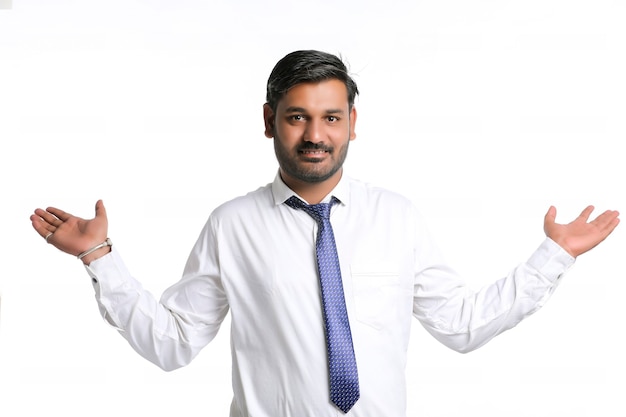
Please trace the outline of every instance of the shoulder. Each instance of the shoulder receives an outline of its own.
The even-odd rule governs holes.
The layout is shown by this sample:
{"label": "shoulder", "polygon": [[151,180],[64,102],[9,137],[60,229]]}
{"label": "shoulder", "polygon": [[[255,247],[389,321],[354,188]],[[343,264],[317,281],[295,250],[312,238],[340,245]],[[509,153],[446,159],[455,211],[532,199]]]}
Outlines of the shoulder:
{"label": "shoulder", "polygon": [[256,213],[267,210],[273,204],[273,200],[271,190],[271,183],[253,190],[244,195],[238,196],[217,206],[213,211],[210,216],[213,220],[225,220],[235,218],[239,218],[243,216],[250,216]]}
{"label": "shoulder", "polygon": [[351,178],[348,179],[350,190],[350,198],[355,202],[360,204],[377,205],[381,205],[400,208],[410,209],[414,209],[414,204],[409,198],[399,192],[383,187],[374,184]]}

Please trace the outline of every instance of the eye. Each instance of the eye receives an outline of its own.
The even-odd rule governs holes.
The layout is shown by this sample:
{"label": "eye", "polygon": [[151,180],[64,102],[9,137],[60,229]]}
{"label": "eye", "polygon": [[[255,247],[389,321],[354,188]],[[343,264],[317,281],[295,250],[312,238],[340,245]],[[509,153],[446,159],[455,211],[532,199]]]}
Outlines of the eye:
{"label": "eye", "polygon": [[305,120],[305,116],[304,116],[301,114],[299,114],[289,115],[288,119],[293,122],[300,122]]}
{"label": "eye", "polygon": [[334,116],[327,116],[327,121],[333,123],[338,121],[339,119],[338,117]]}

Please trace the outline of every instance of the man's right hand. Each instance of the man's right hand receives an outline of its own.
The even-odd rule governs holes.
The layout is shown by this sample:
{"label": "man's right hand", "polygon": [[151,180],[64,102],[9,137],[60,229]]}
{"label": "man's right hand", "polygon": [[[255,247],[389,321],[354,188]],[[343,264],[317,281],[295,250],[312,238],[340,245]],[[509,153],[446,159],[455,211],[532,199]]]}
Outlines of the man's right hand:
{"label": "man's right hand", "polygon": [[[85,219],[77,217],[57,208],[49,207],[45,210],[38,208],[30,218],[33,227],[42,238],[63,252],[76,256],[102,243],[107,239],[108,227],[108,222],[105,208],[102,200],[98,200],[95,207],[95,217],[91,219]],[[109,246],[99,249],[82,258],[83,263],[87,265],[96,259],[111,251]]]}

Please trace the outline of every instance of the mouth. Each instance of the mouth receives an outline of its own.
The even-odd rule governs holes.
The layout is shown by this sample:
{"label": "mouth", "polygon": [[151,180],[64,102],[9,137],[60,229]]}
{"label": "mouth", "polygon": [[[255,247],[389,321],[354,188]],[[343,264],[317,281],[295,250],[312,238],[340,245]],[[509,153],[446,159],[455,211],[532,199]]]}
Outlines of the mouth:
{"label": "mouth", "polygon": [[306,156],[321,156],[326,154],[329,153],[329,150],[321,149],[302,149],[298,152]]}
{"label": "mouth", "polygon": [[321,162],[326,159],[326,158],[330,153],[330,151],[325,149],[301,149],[297,152],[301,155],[301,160],[304,162],[308,162],[317,163]]}
{"label": "mouth", "polygon": [[298,153],[305,157],[312,158],[319,158],[331,153],[333,148],[320,143],[316,144],[308,143],[308,142],[302,146],[298,149]]}

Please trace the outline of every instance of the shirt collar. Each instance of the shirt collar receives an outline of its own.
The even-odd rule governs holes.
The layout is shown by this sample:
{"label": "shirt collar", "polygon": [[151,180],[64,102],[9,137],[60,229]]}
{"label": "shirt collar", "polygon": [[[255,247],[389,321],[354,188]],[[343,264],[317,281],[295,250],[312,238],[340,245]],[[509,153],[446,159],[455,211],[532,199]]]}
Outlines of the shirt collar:
{"label": "shirt collar", "polygon": [[[283,203],[292,196],[296,196],[304,201],[304,200],[286,185],[280,176],[280,172],[278,171],[272,184],[272,192],[275,206]],[[340,181],[336,186],[321,202],[328,202],[332,196],[336,197],[342,205],[349,205],[349,185],[350,181],[343,171]]]}

